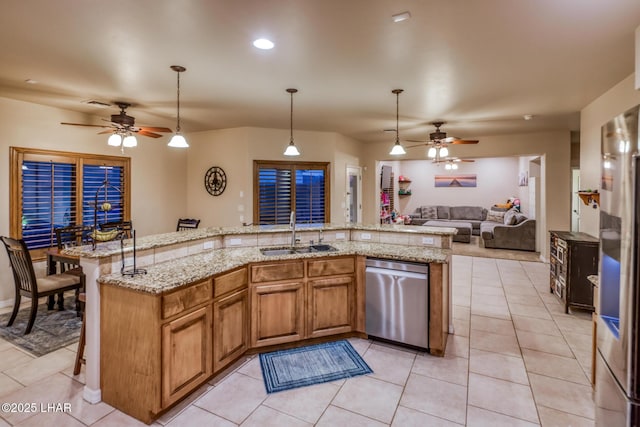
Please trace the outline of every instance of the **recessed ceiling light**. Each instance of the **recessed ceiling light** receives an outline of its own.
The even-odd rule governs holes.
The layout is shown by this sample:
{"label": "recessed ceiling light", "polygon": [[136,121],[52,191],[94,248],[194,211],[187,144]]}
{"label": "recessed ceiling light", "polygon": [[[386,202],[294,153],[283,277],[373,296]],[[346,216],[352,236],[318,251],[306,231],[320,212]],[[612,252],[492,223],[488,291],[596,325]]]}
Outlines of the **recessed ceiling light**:
{"label": "recessed ceiling light", "polygon": [[524,120],[528,121],[533,119],[534,116],[530,114],[527,114],[523,116]]}
{"label": "recessed ceiling light", "polygon": [[395,23],[400,22],[407,20],[411,18],[411,16],[410,12],[406,11],[398,14],[392,15],[392,18]]}
{"label": "recessed ceiling light", "polygon": [[261,38],[253,41],[254,48],[255,47],[259,49],[266,50],[272,49],[274,47],[274,43],[267,39]]}
{"label": "recessed ceiling light", "polygon": [[30,84],[37,84],[38,82],[37,80],[31,79],[27,79],[26,78],[25,83]]}

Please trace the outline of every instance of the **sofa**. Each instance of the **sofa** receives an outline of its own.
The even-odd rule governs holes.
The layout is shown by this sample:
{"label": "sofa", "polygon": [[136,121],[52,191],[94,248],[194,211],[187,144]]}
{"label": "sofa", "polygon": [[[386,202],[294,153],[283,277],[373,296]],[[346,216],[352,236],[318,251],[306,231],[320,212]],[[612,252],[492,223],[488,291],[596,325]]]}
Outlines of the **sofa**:
{"label": "sofa", "polygon": [[487,216],[487,220],[482,222],[480,226],[480,232],[482,241],[485,248],[511,249],[515,250],[536,251],[536,223],[534,219],[529,219],[524,215],[512,209],[506,212],[490,211]]}
{"label": "sofa", "polygon": [[436,221],[443,224],[447,222],[467,222],[471,224],[471,234],[479,236],[481,223],[486,220],[488,210],[478,206],[421,206],[416,209],[414,213],[410,214],[412,225],[428,225],[425,223]]}

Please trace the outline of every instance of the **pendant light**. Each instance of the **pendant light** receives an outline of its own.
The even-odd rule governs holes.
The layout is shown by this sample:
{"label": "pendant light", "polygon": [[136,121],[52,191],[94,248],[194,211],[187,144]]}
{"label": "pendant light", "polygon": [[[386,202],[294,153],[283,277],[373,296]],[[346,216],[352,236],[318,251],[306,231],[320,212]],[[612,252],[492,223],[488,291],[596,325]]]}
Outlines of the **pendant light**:
{"label": "pendant light", "polygon": [[180,120],[180,73],[186,71],[185,67],[177,65],[172,65],[170,68],[177,73],[177,121],[176,132],[173,136],[167,146],[181,148],[188,148],[189,146],[185,138],[181,133]]}
{"label": "pendant light", "polygon": [[403,92],[403,89],[393,89],[392,93],[396,94],[396,136],[395,143],[391,150],[389,154],[392,155],[403,155],[407,153],[400,143],[399,138],[399,94]]}
{"label": "pendant light", "polygon": [[299,149],[295,146],[293,138],[293,94],[299,90],[293,88],[289,88],[285,90],[290,94],[291,98],[290,117],[290,140],[289,144],[284,152],[284,156],[296,156],[300,155]]}

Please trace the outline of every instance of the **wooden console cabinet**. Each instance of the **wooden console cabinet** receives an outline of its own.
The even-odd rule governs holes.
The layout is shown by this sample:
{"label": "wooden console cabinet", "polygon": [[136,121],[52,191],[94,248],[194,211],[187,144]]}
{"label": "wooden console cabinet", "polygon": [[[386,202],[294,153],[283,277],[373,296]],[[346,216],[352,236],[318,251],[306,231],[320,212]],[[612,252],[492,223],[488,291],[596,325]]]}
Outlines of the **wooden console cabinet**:
{"label": "wooden console cabinet", "polygon": [[589,275],[598,274],[598,239],[585,233],[562,231],[550,231],[550,292],[555,294],[562,302],[567,314],[570,307],[594,311],[593,286],[588,279]]}

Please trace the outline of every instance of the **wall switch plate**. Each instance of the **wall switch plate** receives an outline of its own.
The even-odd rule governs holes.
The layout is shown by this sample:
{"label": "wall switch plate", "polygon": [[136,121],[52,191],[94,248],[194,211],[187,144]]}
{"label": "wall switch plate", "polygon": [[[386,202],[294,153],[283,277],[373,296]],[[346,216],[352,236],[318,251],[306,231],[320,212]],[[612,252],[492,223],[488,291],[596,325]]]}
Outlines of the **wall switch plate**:
{"label": "wall switch plate", "polygon": [[371,240],[371,234],[369,233],[361,233],[361,239],[364,240]]}
{"label": "wall switch plate", "polygon": [[240,238],[230,238],[228,242],[229,246],[238,246],[242,244],[242,239]]}
{"label": "wall switch plate", "polygon": [[345,239],[345,233],[343,232],[337,232],[335,236],[336,236],[336,239]]}
{"label": "wall switch plate", "polygon": [[213,249],[214,245],[214,243],[210,241],[206,241],[205,243],[204,241],[203,248],[206,249]]}
{"label": "wall switch plate", "polygon": [[426,245],[433,245],[434,243],[434,238],[432,237],[423,237],[422,239],[422,243]]}

